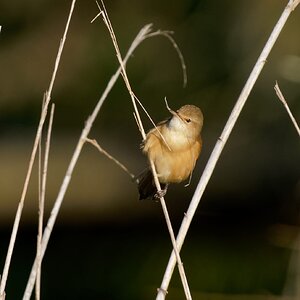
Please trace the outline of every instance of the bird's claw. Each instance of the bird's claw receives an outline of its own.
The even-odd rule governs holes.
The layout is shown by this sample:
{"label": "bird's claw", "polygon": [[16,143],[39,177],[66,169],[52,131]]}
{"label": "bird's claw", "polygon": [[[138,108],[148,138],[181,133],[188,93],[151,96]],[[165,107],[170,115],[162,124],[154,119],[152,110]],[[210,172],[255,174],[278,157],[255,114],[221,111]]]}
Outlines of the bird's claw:
{"label": "bird's claw", "polygon": [[168,186],[168,184],[166,184],[165,188],[156,192],[154,195],[154,197],[157,201],[158,200],[165,196],[167,192]]}
{"label": "bird's claw", "polygon": [[154,198],[158,200],[166,195],[166,190],[160,190],[155,193]]}

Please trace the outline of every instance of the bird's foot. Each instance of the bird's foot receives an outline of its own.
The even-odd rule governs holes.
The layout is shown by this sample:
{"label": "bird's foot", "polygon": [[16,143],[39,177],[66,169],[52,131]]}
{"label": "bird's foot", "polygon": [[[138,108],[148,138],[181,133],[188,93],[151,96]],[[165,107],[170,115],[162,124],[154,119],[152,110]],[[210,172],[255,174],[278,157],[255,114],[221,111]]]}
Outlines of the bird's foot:
{"label": "bird's foot", "polygon": [[161,190],[157,191],[154,195],[154,199],[158,200],[166,195],[168,187],[168,184],[166,184],[164,188]]}

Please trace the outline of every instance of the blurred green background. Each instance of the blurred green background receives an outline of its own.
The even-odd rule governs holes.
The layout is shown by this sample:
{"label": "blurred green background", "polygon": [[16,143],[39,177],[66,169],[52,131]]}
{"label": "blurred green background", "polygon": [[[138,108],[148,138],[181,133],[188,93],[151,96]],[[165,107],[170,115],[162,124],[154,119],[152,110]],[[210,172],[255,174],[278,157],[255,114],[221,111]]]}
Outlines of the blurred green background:
{"label": "blurred green background", "polygon": [[[300,188],[299,138],[284,108],[277,98],[273,88],[277,80],[298,122],[300,114],[300,7],[290,17],[264,68],[223,152],[201,202],[182,251],[182,256],[194,299],[280,299],[285,296],[297,297],[297,274],[291,271],[298,261],[294,259],[294,244],[298,235]],[[153,29],[174,30],[174,37],[184,56],[187,65],[188,85],[183,89],[180,62],[171,44],[163,37],[150,38],[140,46],[128,63],[127,70],[134,91],[156,122],[168,116],[163,100],[166,96],[170,106],[175,109],[186,103],[198,105],[204,113],[203,149],[190,186],[171,185],[166,199],[174,227],[177,231],[203,169],[239,94],[259,54],[287,1],[271,0],[237,1],[180,0],[168,1],[119,1],[105,2],[122,52],[126,52],[136,34],[144,24],[153,23]],[[172,248],[159,203],[149,201],[139,202],[136,187],[127,175],[90,145],[86,145],[81,155],[63,204],[43,262],[42,299],[154,299]],[[0,36],[0,136],[0,267],[2,271],[15,213],[22,189],[40,113],[42,97],[49,84],[60,39],[64,29],[71,1],[14,1],[2,0],[0,4],[0,24],[2,28]],[[48,217],[84,123],[96,104],[108,81],[118,66],[113,47],[106,28],[100,20],[89,24],[98,12],[95,1],[77,1],[52,97],[56,107],[49,165],[46,211]],[[145,166],[146,160],[139,148],[141,138],[133,118],[131,100],[120,78],[103,106],[90,135],[137,175]],[[27,197],[7,285],[7,299],[21,299],[35,253],[37,229],[37,168],[35,168]],[[168,299],[183,299],[184,293],[176,270],[169,291]],[[147,118],[143,116],[146,128],[152,127]]]}

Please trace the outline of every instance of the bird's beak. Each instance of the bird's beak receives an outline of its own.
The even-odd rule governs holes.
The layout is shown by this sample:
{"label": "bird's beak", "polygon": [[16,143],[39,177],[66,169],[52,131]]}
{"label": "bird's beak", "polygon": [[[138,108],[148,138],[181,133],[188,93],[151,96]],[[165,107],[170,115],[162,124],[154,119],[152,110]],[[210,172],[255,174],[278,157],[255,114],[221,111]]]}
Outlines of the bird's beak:
{"label": "bird's beak", "polygon": [[183,121],[183,120],[177,112],[172,110],[169,106],[166,98],[165,97],[165,101],[167,109],[172,115],[178,118],[182,121]]}
{"label": "bird's beak", "polygon": [[179,112],[174,111],[171,109],[169,109],[169,111],[172,115],[176,117],[182,121],[183,121],[182,117],[177,113]]}

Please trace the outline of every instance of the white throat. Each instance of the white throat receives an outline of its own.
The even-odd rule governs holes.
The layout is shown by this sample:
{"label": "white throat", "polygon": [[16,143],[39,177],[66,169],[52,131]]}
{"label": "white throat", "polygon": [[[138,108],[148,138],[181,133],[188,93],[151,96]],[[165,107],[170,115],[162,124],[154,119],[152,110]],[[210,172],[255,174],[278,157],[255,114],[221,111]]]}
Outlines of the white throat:
{"label": "white throat", "polygon": [[172,150],[178,150],[184,148],[185,148],[190,144],[189,129],[187,125],[181,120],[177,117],[174,116],[169,122],[168,127],[168,131],[167,129],[164,133],[164,137],[169,146]]}

